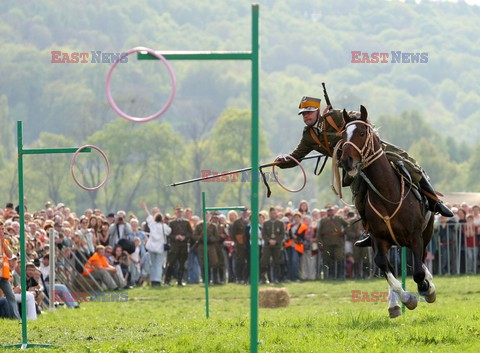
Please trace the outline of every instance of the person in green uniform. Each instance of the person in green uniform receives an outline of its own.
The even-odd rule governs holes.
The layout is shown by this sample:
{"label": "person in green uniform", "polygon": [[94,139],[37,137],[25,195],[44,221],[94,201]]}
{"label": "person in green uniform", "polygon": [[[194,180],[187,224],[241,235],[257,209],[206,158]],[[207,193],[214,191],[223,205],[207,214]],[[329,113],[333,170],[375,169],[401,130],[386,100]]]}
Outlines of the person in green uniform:
{"label": "person in green uniform", "polygon": [[[208,266],[209,274],[212,274],[209,278],[213,283],[218,284],[218,280],[216,276],[217,272],[218,264],[218,259],[216,249],[216,243],[219,241],[220,237],[217,225],[218,217],[218,212],[215,211],[210,213],[210,218],[207,222],[207,248]],[[195,228],[193,236],[194,240],[198,243],[198,252],[200,264],[203,279],[205,282],[204,264],[204,260],[203,221],[200,221]]]}
{"label": "person in green uniform", "polygon": [[219,239],[215,243],[215,249],[217,256],[218,261],[217,280],[218,284],[224,284],[226,280],[225,276],[226,274],[226,259],[227,255],[225,249],[224,244],[228,237],[228,233],[226,217],[220,213],[218,216],[218,221],[217,226],[218,224]]}
{"label": "person in green uniform", "polygon": [[[305,125],[300,143],[290,155],[299,161],[301,159],[314,150],[324,155],[331,157],[335,146],[342,137],[340,133],[343,129],[344,120],[342,111],[338,109],[334,109],[329,106],[320,115],[320,99],[311,97],[304,96],[300,101],[298,115],[302,115]],[[426,173],[413,158],[409,157],[407,153],[398,147],[384,141],[381,142],[389,160],[394,163],[400,160],[404,161],[404,165],[410,174],[414,183],[422,192],[426,197],[428,201],[428,207],[430,211],[437,212],[446,217],[453,217],[451,210],[437,197]],[[347,184],[352,184],[352,188],[358,212],[364,220],[363,209],[363,200],[366,193],[365,183],[358,177],[353,184],[350,180]],[[296,166],[296,162],[284,155],[277,157],[275,161],[279,163],[279,167],[283,169]],[[371,241],[368,236],[367,238],[357,242],[355,246],[371,246]],[[349,116],[360,116],[358,112],[348,112]]]}
{"label": "person in green uniform", "polygon": [[193,235],[189,221],[183,218],[183,208],[179,206],[174,208],[175,212],[175,219],[168,224],[171,229],[171,233],[169,237],[171,247],[167,256],[167,269],[165,281],[165,284],[170,284],[171,278],[174,272],[175,267],[178,263],[177,280],[178,286],[186,286],[183,282],[183,276],[185,268],[185,264],[188,254],[187,246]]}
{"label": "person in green uniform", "polygon": [[260,278],[263,283],[267,283],[267,272],[269,268],[270,260],[272,260],[274,271],[272,280],[276,283],[279,283],[280,273],[280,266],[282,247],[282,242],[285,234],[284,223],[277,219],[277,210],[272,206],[269,211],[269,220],[265,221],[261,230],[263,238],[265,242],[260,263],[261,274]]}
{"label": "person in green uniform", "polygon": [[348,224],[342,217],[335,215],[335,209],[330,204],[327,209],[327,217],[320,221],[317,231],[317,237],[321,250],[322,248],[324,265],[326,272],[325,278],[334,279],[343,278],[345,244],[344,233],[345,235],[345,230]]}
{"label": "person in green uniform", "polygon": [[245,230],[249,222],[249,211],[246,207],[243,211],[242,209],[241,217],[234,222],[232,226],[231,233],[234,242],[235,260],[235,267],[236,281],[241,284],[244,284],[248,278],[249,271],[248,266],[249,242],[248,244],[249,239],[247,239]]}

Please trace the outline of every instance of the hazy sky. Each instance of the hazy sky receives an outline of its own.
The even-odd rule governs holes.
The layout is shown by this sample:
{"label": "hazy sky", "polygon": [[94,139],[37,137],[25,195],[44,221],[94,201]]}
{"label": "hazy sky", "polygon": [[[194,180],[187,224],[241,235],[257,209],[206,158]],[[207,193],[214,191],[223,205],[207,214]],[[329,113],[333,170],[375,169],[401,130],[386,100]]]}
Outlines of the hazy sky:
{"label": "hazy sky", "polygon": [[[480,6],[480,0],[461,0],[463,1],[470,5],[475,5]],[[429,0],[427,1],[442,2],[452,2],[456,3],[460,1],[458,0]],[[422,1],[420,0],[416,0],[417,3]]]}

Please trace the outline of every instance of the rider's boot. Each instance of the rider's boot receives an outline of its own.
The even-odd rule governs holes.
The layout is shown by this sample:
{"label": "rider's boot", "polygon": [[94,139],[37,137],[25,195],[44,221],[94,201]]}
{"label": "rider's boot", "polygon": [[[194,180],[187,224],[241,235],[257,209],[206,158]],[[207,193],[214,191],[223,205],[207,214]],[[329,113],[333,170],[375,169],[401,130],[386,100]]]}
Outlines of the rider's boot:
{"label": "rider's boot", "polygon": [[427,197],[429,210],[433,212],[437,212],[446,217],[452,217],[454,216],[452,212],[438,197],[429,181],[427,176],[424,173],[423,176],[419,183],[420,188],[422,189],[422,193]]}
{"label": "rider's boot", "polygon": [[363,233],[368,236],[362,239],[355,242],[354,246],[361,247],[368,247],[372,246],[372,242],[371,237],[368,233]]}

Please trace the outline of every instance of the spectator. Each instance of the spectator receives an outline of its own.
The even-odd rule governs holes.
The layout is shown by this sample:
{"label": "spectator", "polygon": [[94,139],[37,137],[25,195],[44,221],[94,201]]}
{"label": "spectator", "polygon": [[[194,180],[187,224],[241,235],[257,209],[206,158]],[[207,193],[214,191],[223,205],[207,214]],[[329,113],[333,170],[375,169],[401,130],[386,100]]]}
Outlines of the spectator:
{"label": "spectator", "polygon": [[171,229],[168,225],[163,223],[163,217],[159,212],[153,216],[150,213],[145,202],[142,200],[141,205],[147,215],[147,221],[150,231],[150,237],[145,248],[148,249],[151,266],[149,271],[149,277],[152,286],[160,286],[161,284],[163,272],[163,266],[167,256],[168,250],[167,236],[171,233]]}
{"label": "spectator", "polygon": [[348,223],[342,218],[335,215],[335,210],[333,206],[329,205],[327,207],[327,217],[321,220],[317,233],[317,237],[321,245],[324,263],[324,270],[327,274],[326,278],[334,279],[343,278],[344,262],[345,261],[344,254],[345,243],[344,236],[344,228],[348,226]]}
{"label": "spectator", "polygon": [[440,248],[441,274],[446,274],[450,275],[453,262],[453,256],[454,250],[453,243],[454,239],[456,222],[454,218],[448,218],[440,215],[440,222],[437,230],[439,238]]}
{"label": "spectator", "polygon": [[125,287],[125,282],[120,279],[124,278],[118,273],[116,268],[108,264],[107,260],[105,256],[105,247],[99,244],[96,248],[96,252],[91,256],[85,264],[85,268],[83,273],[84,277],[90,274],[97,280],[106,285],[109,290],[117,290],[121,288]]}
{"label": "spectator", "polygon": [[94,252],[95,251],[96,237],[94,231],[88,227],[89,223],[88,217],[84,216],[83,215],[80,219],[80,236],[83,241],[86,254],[87,253],[90,257]]}
{"label": "spectator", "polygon": [[109,245],[109,225],[108,221],[104,220],[103,219],[101,225],[100,229],[97,234],[98,236],[98,243],[101,245],[105,246]]}
{"label": "spectator", "polygon": [[177,284],[180,286],[184,286],[183,280],[184,268],[188,255],[188,244],[191,240],[193,236],[192,228],[187,220],[183,218],[183,208],[179,206],[174,207],[176,219],[171,221],[169,225],[171,229],[170,242],[171,248],[167,256],[167,271],[165,280],[165,284],[169,284],[176,268],[178,270],[177,277]]}
{"label": "spectator", "polygon": [[134,241],[134,239],[138,237],[140,240],[140,256],[144,256],[142,255],[146,252],[145,245],[148,239],[148,237],[139,227],[139,222],[137,218],[133,218],[130,220],[130,224],[132,229],[132,233],[130,236],[129,240]]}
{"label": "spectator", "polygon": [[141,250],[142,242],[139,237],[135,237],[134,240],[135,247],[135,251],[131,254],[130,259],[130,266],[129,270],[130,274],[130,281],[131,285],[137,285],[139,281],[141,274],[141,260],[143,253]]}
{"label": "spectator", "polygon": [[11,275],[10,270],[10,263],[9,258],[14,258],[8,242],[4,237],[3,230],[3,223],[0,223],[0,288],[3,292],[6,298],[10,305],[11,310],[15,318],[20,319],[20,317],[17,304],[16,297],[10,283],[10,279]]}
{"label": "spectator", "polygon": [[464,228],[464,232],[466,239],[466,269],[465,273],[469,273],[472,274],[476,273],[476,257],[478,253],[478,227],[474,223],[474,216],[471,214],[467,216],[466,222],[463,226]]}
{"label": "spectator", "polygon": [[45,298],[44,292],[44,288],[35,278],[35,272],[36,270],[40,271],[33,262],[26,263],[26,277],[27,291],[32,293],[34,295],[36,306],[37,314],[41,312],[42,304]]}
{"label": "spectator", "polygon": [[[129,270],[130,264],[130,260],[128,252],[124,250],[123,249],[118,243],[113,249],[114,266],[117,267],[117,271],[117,275],[121,275],[126,284],[130,282],[130,274]],[[120,271],[118,271],[119,267]]]}
{"label": "spectator", "polygon": [[109,230],[109,245],[113,247],[117,244],[120,239],[128,239],[132,233],[132,229],[129,223],[126,223],[125,218],[126,216],[124,211],[118,211],[115,220],[115,222],[110,225]]}
{"label": "spectator", "polygon": [[275,208],[271,206],[269,216],[269,220],[265,222],[262,228],[262,236],[265,241],[264,249],[260,263],[261,263],[261,274],[260,278],[263,283],[267,282],[266,275],[268,271],[271,258],[273,266],[273,275],[271,279],[273,282],[278,283],[280,279],[280,265],[282,254],[282,242],[284,238],[285,231],[283,223],[277,219],[277,212]]}
{"label": "spectator", "polygon": [[234,222],[231,228],[231,235],[233,235],[235,260],[235,269],[236,279],[239,284],[244,284],[248,276],[249,269],[247,265],[248,263],[249,245],[245,237],[245,230],[249,222],[249,211],[247,208],[242,211],[242,217]]}
{"label": "spectator", "polygon": [[315,229],[312,225],[312,218],[308,215],[304,215],[302,218],[303,225],[307,226],[307,229],[304,235],[304,252],[301,258],[301,262],[300,266],[301,270],[301,278],[304,280],[314,280],[316,276],[316,258],[318,251],[318,244]]}
{"label": "spectator", "polygon": [[115,219],[115,214],[113,213],[109,213],[107,216],[107,221],[109,224],[109,226],[114,223]]}
{"label": "spectator", "polygon": [[459,268],[460,273],[465,273],[466,268],[465,265],[465,252],[466,244],[465,229],[464,224],[466,224],[466,216],[467,216],[466,212],[464,208],[459,208],[457,214],[458,218],[457,222],[458,228],[458,234],[457,249],[459,249],[460,261],[460,270]]}
{"label": "spectator", "polygon": [[300,212],[302,216],[306,215],[310,215],[308,202],[305,200],[301,200],[298,206],[298,212]]}
{"label": "spectator", "polygon": [[301,257],[304,252],[304,245],[305,235],[307,231],[308,227],[302,223],[302,214],[298,212],[294,214],[292,222],[287,226],[287,239],[284,245],[287,251],[288,256],[289,272],[289,281],[300,281],[300,263]]}

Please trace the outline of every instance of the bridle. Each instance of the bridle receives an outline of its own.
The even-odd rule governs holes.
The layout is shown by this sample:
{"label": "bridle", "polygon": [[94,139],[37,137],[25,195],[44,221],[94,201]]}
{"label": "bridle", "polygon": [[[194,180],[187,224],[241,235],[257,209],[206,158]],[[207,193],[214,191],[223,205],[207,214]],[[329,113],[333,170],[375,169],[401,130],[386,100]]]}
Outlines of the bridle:
{"label": "bridle", "polygon": [[410,187],[407,193],[405,193],[405,179],[403,175],[400,176],[401,182],[401,191],[400,200],[396,203],[385,198],[377,189],[363,171],[366,168],[382,156],[385,153],[380,142],[378,150],[375,150],[375,134],[373,130],[373,126],[369,123],[361,120],[354,120],[345,125],[343,132],[350,126],[356,124],[364,124],[367,128],[366,132],[367,136],[361,149],[357,145],[350,141],[344,141],[342,146],[350,145],[360,154],[360,161],[359,174],[365,181],[369,185],[370,189],[382,199],[388,203],[398,205],[391,215],[384,216],[375,208],[370,199],[370,193],[367,193],[367,201],[372,210],[384,221],[393,240],[399,247],[400,245],[396,237],[391,224],[391,220],[396,216],[401,207],[403,202],[409,193],[412,187],[411,178],[410,178]]}
{"label": "bridle", "polygon": [[350,126],[356,124],[364,124],[367,128],[367,136],[363,145],[361,149],[354,143],[350,141],[346,141],[343,143],[343,147],[346,145],[350,145],[359,153],[360,157],[360,170],[365,169],[384,154],[384,151],[380,143],[379,147],[375,152],[375,147],[374,142],[375,134],[373,130],[373,126],[369,123],[361,120],[355,120],[346,124],[342,133]]}

